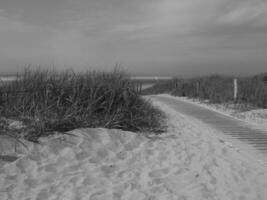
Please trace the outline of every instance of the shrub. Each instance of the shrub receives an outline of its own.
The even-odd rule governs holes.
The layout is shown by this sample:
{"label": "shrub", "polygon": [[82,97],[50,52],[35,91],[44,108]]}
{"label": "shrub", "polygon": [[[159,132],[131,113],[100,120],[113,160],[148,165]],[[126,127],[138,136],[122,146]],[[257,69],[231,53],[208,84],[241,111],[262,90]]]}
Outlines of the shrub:
{"label": "shrub", "polygon": [[125,73],[115,70],[109,73],[103,72],[74,73],[73,71],[59,72],[48,70],[27,70],[13,82],[4,84],[0,90],[0,115],[9,118],[21,119],[28,127],[28,133],[26,137],[30,140],[37,141],[38,137],[58,131],[64,132],[73,129],[83,127],[98,127],[115,128],[132,131],[163,131],[160,121],[162,118],[162,113],[154,108],[134,91],[131,83]]}

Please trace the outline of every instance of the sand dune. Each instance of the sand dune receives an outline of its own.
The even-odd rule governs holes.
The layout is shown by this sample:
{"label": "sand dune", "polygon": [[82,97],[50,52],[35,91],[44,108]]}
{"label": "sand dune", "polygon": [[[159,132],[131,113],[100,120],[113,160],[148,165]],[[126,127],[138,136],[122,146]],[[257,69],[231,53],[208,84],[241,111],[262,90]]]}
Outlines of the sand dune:
{"label": "sand dune", "polygon": [[[2,156],[6,155],[17,156],[16,160],[3,159],[0,163],[0,200],[77,200],[116,199],[149,200],[158,199],[167,200],[176,199],[183,200],[187,199],[202,200],[226,200],[230,199],[245,200],[265,200],[267,195],[267,167],[258,161],[256,156],[249,159],[232,146],[220,139],[211,129],[207,129],[188,118],[173,111],[167,106],[155,102],[155,104],[166,111],[170,120],[168,133],[158,136],[152,135],[148,138],[134,133],[116,130],[98,129],[81,129],[72,131],[65,135],[56,135],[41,139],[39,144],[34,144],[27,142],[28,149],[9,139],[1,140],[0,149],[5,150]],[[16,143],[17,151],[13,149]]]}

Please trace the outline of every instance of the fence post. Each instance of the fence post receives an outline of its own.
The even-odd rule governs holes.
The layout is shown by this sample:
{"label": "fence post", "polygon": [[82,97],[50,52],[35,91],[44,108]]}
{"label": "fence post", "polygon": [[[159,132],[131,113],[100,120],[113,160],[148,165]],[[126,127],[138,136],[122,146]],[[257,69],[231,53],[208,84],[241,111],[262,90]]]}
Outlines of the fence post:
{"label": "fence post", "polygon": [[234,81],[234,99],[236,102],[238,90],[237,78],[235,78]]}
{"label": "fence post", "polygon": [[178,87],[178,83],[176,79],[174,85],[175,83],[175,91],[177,91]]}
{"label": "fence post", "polygon": [[199,97],[199,93],[200,83],[198,80],[196,83],[196,93],[197,97]]}

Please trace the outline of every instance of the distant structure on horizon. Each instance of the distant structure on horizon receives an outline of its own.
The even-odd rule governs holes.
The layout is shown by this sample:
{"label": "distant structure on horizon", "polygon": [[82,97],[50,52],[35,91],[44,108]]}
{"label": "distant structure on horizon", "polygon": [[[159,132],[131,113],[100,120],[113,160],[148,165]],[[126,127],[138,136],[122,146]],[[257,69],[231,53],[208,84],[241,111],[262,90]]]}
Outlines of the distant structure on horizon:
{"label": "distant structure on horizon", "polygon": [[131,79],[136,80],[168,80],[174,78],[170,76],[131,76]]}

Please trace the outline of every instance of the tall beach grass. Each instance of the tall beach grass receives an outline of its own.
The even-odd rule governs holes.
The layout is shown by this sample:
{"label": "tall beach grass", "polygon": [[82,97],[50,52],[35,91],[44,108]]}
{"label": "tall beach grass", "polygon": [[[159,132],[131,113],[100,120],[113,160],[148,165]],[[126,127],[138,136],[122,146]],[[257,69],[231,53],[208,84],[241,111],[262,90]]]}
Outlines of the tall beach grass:
{"label": "tall beach grass", "polygon": [[36,70],[27,69],[13,82],[3,83],[0,89],[0,115],[6,118],[20,120],[26,125],[23,135],[26,131],[26,138],[35,142],[41,136],[51,134],[56,131],[65,132],[76,128],[87,127],[97,127],[114,128],[137,132],[160,132],[164,129],[161,122],[163,117],[162,113],[156,109],[148,102],[141,98],[139,94],[135,92],[128,75],[118,69],[111,72],[96,72],[76,73],[72,71],[58,72],[51,70]]}

